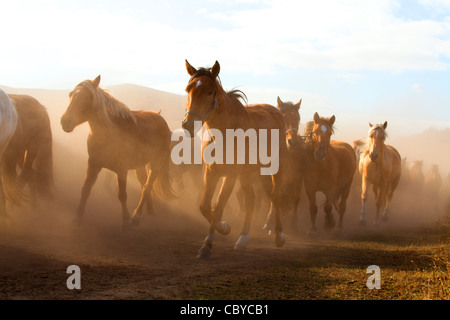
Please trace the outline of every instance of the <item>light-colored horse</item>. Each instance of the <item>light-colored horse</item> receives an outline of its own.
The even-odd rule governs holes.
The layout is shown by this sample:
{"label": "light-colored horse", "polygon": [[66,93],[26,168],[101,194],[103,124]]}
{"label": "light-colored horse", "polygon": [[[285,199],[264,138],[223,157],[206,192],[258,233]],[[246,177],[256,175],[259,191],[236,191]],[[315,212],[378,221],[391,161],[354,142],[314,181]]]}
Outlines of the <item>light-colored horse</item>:
{"label": "light-colored horse", "polygon": [[[87,142],[89,155],[87,173],[81,193],[81,197],[74,222],[81,223],[88,197],[101,169],[106,168],[117,174],[118,188],[118,197],[122,207],[123,228],[129,227],[130,217],[126,202],[127,198],[126,186],[128,170],[135,170],[142,187],[141,198],[132,218],[132,223],[137,224],[143,210],[143,206],[147,205],[147,214],[153,214],[151,194],[152,189],[164,198],[173,198],[174,194],[171,186],[169,173],[171,133],[166,121],[158,112],[138,110],[134,111],[99,86],[100,79],[100,75],[95,79],[82,81],[69,93],[70,102],[66,111],[61,118],[61,126],[65,132],[72,132],[75,127],[85,122],[89,122],[90,132]],[[147,175],[146,166],[152,171]]]}
{"label": "light-colored horse", "polygon": [[387,222],[390,203],[393,197],[394,192],[398,185],[401,175],[401,157],[398,151],[392,146],[385,144],[386,136],[387,121],[383,124],[378,124],[374,125],[370,124],[369,137],[360,158],[359,166],[359,170],[362,177],[362,190],[361,194],[362,204],[360,222],[361,226],[366,224],[366,209],[369,185],[373,185],[377,205],[375,225],[379,225],[379,217],[381,210],[384,210],[383,215],[383,220]]}
{"label": "light-colored horse", "polygon": [[19,204],[26,198],[18,182],[17,175],[6,169],[4,155],[6,150],[15,132],[18,125],[18,115],[15,107],[12,101],[4,91],[0,89],[0,173],[1,177],[0,182],[0,216],[8,216],[6,209],[6,200],[7,200],[14,204]]}

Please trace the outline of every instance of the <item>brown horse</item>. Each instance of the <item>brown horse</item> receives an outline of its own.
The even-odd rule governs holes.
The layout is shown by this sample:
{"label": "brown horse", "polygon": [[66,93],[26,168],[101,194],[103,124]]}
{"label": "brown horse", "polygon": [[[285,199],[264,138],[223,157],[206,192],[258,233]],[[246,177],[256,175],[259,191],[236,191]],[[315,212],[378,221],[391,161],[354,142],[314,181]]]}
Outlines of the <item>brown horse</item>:
{"label": "brown horse", "polygon": [[[271,206],[275,213],[275,224],[276,246],[282,246],[285,240],[282,231],[279,208],[279,195],[281,179],[282,161],[286,148],[284,137],[281,133],[285,131],[283,117],[277,108],[269,105],[250,105],[246,107],[241,103],[242,94],[236,90],[225,92],[218,78],[220,66],[217,60],[212,68],[195,68],[186,61],[186,70],[191,77],[186,88],[187,95],[186,112],[182,127],[187,130],[191,137],[196,133],[194,129],[195,121],[201,121],[210,132],[214,132],[214,142],[204,141],[202,147],[202,153],[205,164],[205,173],[203,183],[203,192],[200,207],[201,214],[210,222],[209,233],[198,253],[198,258],[205,258],[210,256],[215,230],[222,234],[228,234],[232,228],[222,218],[224,208],[233,190],[236,180],[240,178],[240,183],[245,195],[246,214],[243,228],[234,248],[244,248],[248,241],[255,198],[252,185],[252,178],[264,165],[260,159],[250,164],[249,158],[250,140],[245,138],[243,148],[239,150],[234,142],[236,137],[228,137],[226,130],[248,132],[255,129],[257,140],[261,141],[261,129],[267,130],[271,138],[273,132],[278,133],[278,137],[267,141],[266,150],[270,149],[278,143],[276,150],[279,158],[279,170],[272,175],[273,186],[271,196]],[[233,149],[219,150],[214,149],[215,154],[222,153],[225,160],[234,157],[233,163],[205,161],[205,151],[212,147],[218,145],[219,134],[224,145],[234,145]],[[211,208],[211,201],[220,177],[224,177],[215,207]],[[237,153],[245,151],[245,162],[236,163]]]}
{"label": "brown horse", "polygon": [[[313,236],[316,232],[316,217],[318,210],[316,202],[316,193],[319,191],[325,194],[326,198],[326,202],[324,208],[326,214],[325,221],[325,227],[328,231],[335,226],[335,220],[332,214],[333,204],[339,213],[339,231],[343,232],[343,217],[346,210],[346,201],[349,196],[354,175],[356,168],[356,158],[354,150],[348,143],[337,141],[331,141],[331,136],[334,132],[335,115],[329,118],[320,117],[317,111],[314,115],[314,121],[308,123],[305,129],[305,136],[309,137],[305,147],[306,151],[305,162],[305,171],[304,180],[305,190],[310,203],[311,226],[309,234]],[[338,208],[336,202],[340,199]]]}
{"label": "brown horse", "polygon": [[304,163],[305,154],[303,137],[299,135],[299,129],[301,117],[299,111],[301,106],[302,100],[300,100],[295,104],[291,102],[284,102],[277,96],[277,107],[280,111],[282,113],[285,124],[285,137],[288,150],[286,154],[285,166],[283,183],[282,190],[282,196],[283,209],[292,211],[292,225],[295,231],[297,227],[298,215],[298,208],[303,185],[305,164]]}
{"label": "brown horse", "polygon": [[14,204],[20,205],[26,198],[20,185],[16,172],[13,172],[5,167],[4,154],[17,128],[19,120],[18,115],[13,103],[6,93],[0,88],[0,217],[9,217],[6,208],[6,202],[7,200]]}
{"label": "brown horse", "polygon": [[359,164],[359,168],[362,178],[362,194],[361,192],[362,205],[360,221],[361,226],[366,224],[366,206],[369,186],[373,185],[377,205],[375,224],[379,225],[379,217],[381,210],[384,210],[383,215],[383,220],[387,221],[389,210],[389,206],[399,182],[401,175],[401,157],[398,151],[392,146],[385,144],[386,136],[387,121],[383,124],[378,124],[374,125],[370,124],[369,137],[363,151]]}
{"label": "brown horse", "polygon": [[[64,132],[72,132],[76,126],[87,121],[90,127],[90,132],[87,142],[89,157],[87,171],[76,216],[75,221],[81,223],[88,197],[101,169],[106,168],[116,173],[118,181],[118,197],[121,203],[124,229],[129,225],[129,212],[126,204],[127,198],[126,186],[128,170],[135,170],[140,182],[143,187],[140,202],[134,213],[132,222],[136,224],[145,204],[147,205],[147,213],[153,213],[153,207],[150,193],[155,185],[157,195],[170,198],[174,196],[171,188],[169,172],[171,132],[165,120],[159,113],[151,111],[132,111],[122,102],[115,98],[99,86],[100,76],[93,80],[86,80],[78,84],[69,94],[70,100],[69,106],[61,118],[61,124]],[[151,173],[147,175],[146,166],[151,169]]]}
{"label": "brown horse", "polygon": [[28,185],[31,192],[31,196],[34,202],[39,197],[43,199],[51,199],[54,185],[53,176],[53,165],[52,134],[49,116],[44,106],[39,103],[35,98],[27,95],[14,95],[10,94],[9,96],[16,108],[19,119],[19,124],[5,152],[4,157],[5,165],[13,174],[17,174],[17,168],[21,169],[19,179],[23,185]]}
{"label": "brown horse", "polygon": [[437,164],[433,164],[429,171],[427,173],[424,178],[424,183],[425,189],[427,193],[429,202],[430,201],[432,201],[436,204],[438,201],[442,185],[442,178],[439,170],[439,166]]}
{"label": "brown horse", "polygon": [[415,197],[421,197],[422,195],[425,181],[425,177],[423,171],[423,167],[424,161],[422,160],[413,160],[409,171],[410,186],[410,190],[415,194]]}

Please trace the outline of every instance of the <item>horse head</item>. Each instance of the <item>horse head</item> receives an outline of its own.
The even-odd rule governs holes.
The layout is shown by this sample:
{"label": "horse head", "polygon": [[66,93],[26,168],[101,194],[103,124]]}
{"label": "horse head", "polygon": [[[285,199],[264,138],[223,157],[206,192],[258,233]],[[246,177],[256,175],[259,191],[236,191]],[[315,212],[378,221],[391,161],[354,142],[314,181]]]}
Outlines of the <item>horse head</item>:
{"label": "horse head", "polygon": [[297,146],[298,142],[298,132],[300,121],[300,116],[299,111],[301,104],[302,100],[295,104],[288,102],[283,102],[278,96],[277,101],[277,107],[283,115],[285,125],[286,133],[286,142],[288,149],[292,150]]}
{"label": "horse head", "polygon": [[76,126],[89,120],[90,116],[92,112],[93,96],[92,90],[97,89],[99,85],[101,77],[100,78],[100,74],[96,79],[92,80],[88,80],[84,81],[79,84],[69,93],[69,97],[70,101],[68,106],[65,112],[62,116],[60,122],[62,127],[65,132],[72,132]]}
{"label": "horse head", "polygon": [[324,159],[327,155],[331,139],[331,135],[335,132],[333,126],[335,122],[335,116],[328,118],[320,117],[317,111],[314,115],[314,124],[312,132],[312,143],[314,156],[315,160],[320,161]]}
{"label": "horse head", "polygon": [[386,131],[385,131],[387,127],[387,121],[382,124],[379,124],[373,125],[369,123],[370,128],[369,133],[370,144],[369,145],[369,156],[372,162],[376,162],[378,160],[380,152],[383,146],[387,136]]}
{"label": "horse head", "polygon": [[186,59],[186,68],[188,73],[191,77],[186,88],[187,96],[185,117],[182,123],[182,128],[188,131],[192,137],[196,134],[194,131],[194,121],[200,121],[203,123],[208,120],[214,111],[218,108],[217,97],[216,95],[217,91],[216,81],[220,71],[220,64],[216,61],[212,68],[201,68],[197,69],[190,65]]}

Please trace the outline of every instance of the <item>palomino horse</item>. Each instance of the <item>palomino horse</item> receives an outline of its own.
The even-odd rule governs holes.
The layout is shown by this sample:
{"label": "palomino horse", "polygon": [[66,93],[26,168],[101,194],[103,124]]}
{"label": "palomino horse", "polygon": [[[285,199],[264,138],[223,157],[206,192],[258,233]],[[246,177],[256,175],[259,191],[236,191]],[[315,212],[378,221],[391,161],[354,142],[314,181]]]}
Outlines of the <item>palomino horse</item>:
{"label": "palomino horse", "polygon": [[[186,88],[187,95],[186,112],[182,127],[189,132],[191,137],[196,133],[194,127],[195,121],[200,121],[205,124],[207,130],[221,133],[224,146],[229,144],[234,145],[233,152],[235,160],[238,151],[234,141],[236,137],[228,139],[226,134],[227,130],[241,130],[246,133],[248,129],[255,129],[259,142],[261,138],[260,129],[265,129],[267,133],[273,130],[278,130],[278,142],[269,139],[267,149],[272,149],[272,145],[277,142],[280,169],[272,176],[273,186],[271,196],[271,204],[275,214],[275,237],[277,246],[282,246],[285,240],[282,231],[279,209],[279,196],[282,162],[286,148],[283,135],[279,134],[285,131],[283,117],[277,108],[269,105],[252,105],[245,107],[238,99],[243,97],[238,90],[226,92],[222,87],[218,77],[220,70],[220,66],[217,60],[212,68],[195,68],[186,61],[186,70],[191,77]],[[244,163],[221,164],[217,162],[209,163],[205,159],[205,150],[216,143],[216,136],[214,142],[203,141],[202,152],[205,165],[205,171],[203,183],[203,192],[200,207],[201,214],[210,222],[209,233],[198,253],[198,258],[206,258],[210,256],[215,230],[222,234],[228,234],[231,230],[230,226],[222,219],[223,211],[238,178],[245,195],[246,214],[243,228],[234,248],[244,248],[248,241],[255,198],[252,185],[252,177],[263,165],[259,158],[255,164],[248,162],[250,145],[249,140],[245,139],[244,149],[246,158]],[[215,206],[211,209],[211,201],[220,177],[224,179]],[[223,159],[227,158],[227,150],[223,150]],[[214,149],[216,153],[220,151]]]}
{"label": "palomino horse", "polygon": [[38,196],[43,199],[51,199],[54,185],[53,176],[53,158],[52,135],[49,116],[44,106],[39,103],[35,98],[25,95],[8,95],[15,105],[19,119],[19,124],[4,155],[5,159],[5,164],[12,173],[16,174],[16,167],[21,168],[20,177],[20,181],[28,186],[31,192],[31,197],[36,201]]}
{"label": "palomino horse", "polygon": [[[87,171],[76,216],[75,221],[81,223],[88,197],[101,169],[106,168],[116,173],[118,181],[118,197],[121,203],[122,209],[123,226],[127,228],[130,218],[126,203],[127,197],[126,187],[128,171],[134,169],[143,188],[139,204],[134,213],[132,222],[136,223],[143,210],[143,206],[147,204],[147,213],[152,214],[153,208],[150,193],[155,183],[155,190],[158,195],[170,198],[174,196],[170,184],[169,173],[171,132],[165,120],[159,113],[151,111],[132,111],[122,102],[115,98],[99,86],[100,76],[93,80],[86,80],[78,84],[69,94],[70,103],[66,111],[61,118],[61,124],[64,132],[72,132],[76,126],[87,121],[90,127],[90,132],[87,142],[89,157]],[[147,175],[146,165],[150,167],[151,173]]]}
{"label": "palomino horse", "polygon": [[0,175],[1,173],[0,182],[0,216],[7,217],[8,215],[6,209],[6,200],[7,200],[14,204],[20,204],[23,200],[27,199],[20,186],[16,173],[11,171],[5,164],[5,158],[4,156],[7,148],[15,132],[18,125],[18,115],[13,103],[6,93],[0,89]]}
{"label": "palomino horse", "polygon": [[[328,230],[335,226],[335,222],[332,212],[333,204],[339,213],[339,231],[343,232],[343,217],[346,210],[346,201],[349,196],[354,175],[356,168],[356,158],[354,150],[348,143],[337,141],[330,141],[331,136],[334,132],[335,115],[330,118],[320,117],[317,111],[314,115],[314,121],[309,122],[305,129],[305,135],[309,138],[305,145],[306,153],[305,158],[304,181],[305,189],[310,205],[311,224],[310,235],[316,234],[316,217],[318,210],[316,202],[316,193],[319,191],[325,194],[326,198],[326,202],[324,208],[326,214],[325,221],[325,228]],[[338,208],[336,202],[340,199]]]}
{"label": "palomino horse", "polygon": [[370,124],[369,137],[363,150],[359,164],[359,168],[362,178],[362,194],[361,192],[362,206],[360,224],[365,226],[366,222],[366,206],[369,186],[373,185],[377,205],[375,225],[379,225],[379,219],[380,211],[384,209],[383,216],[383,220],[386,221],[388,217],[389,205],[393,197],[394,192],[399,182],[401,175],[401,158],[399,153],[394,147],[385,144],[386,136],[387,121],[383,124],[378,124],[374,125]]}

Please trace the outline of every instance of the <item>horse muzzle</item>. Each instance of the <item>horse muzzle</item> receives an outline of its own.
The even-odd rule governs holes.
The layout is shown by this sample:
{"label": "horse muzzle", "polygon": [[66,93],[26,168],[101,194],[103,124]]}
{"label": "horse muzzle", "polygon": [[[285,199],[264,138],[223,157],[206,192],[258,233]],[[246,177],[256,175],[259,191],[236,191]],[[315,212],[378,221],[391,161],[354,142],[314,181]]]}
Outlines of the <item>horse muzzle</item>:
{"label": "horse muzzle", "polygon": [[327,152],[320,150],[316,150],[314,153],[314,157],[316,161],[320,161],[324,160],[327,154]]}
{"label": "horse muzzle", "polygon": [[76,126],[76,124],[70,119],[69,119],[63,115],[60,122],[61,125],[63,130],[68,133],[71,133],[74,129]]}
{"label": "horse muzzle", "polygon": [[289,150],[291,150],[295,148],[298,144],[298,140],[297,139],[289,138],[287,140],[287,146]]}
{"label": "horse muzzle", "polygon": [[191,138],[192,137],[194,136],[194,121],[190,120],[192,119],[186,119],[182,121],[182,128],[187,131],[189,132]]}

